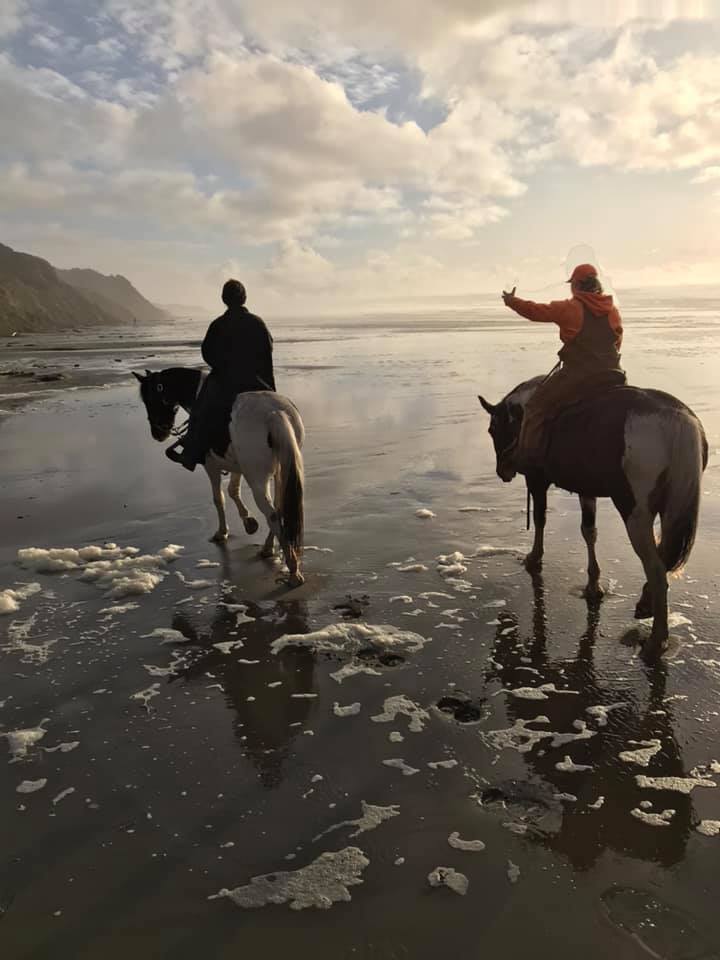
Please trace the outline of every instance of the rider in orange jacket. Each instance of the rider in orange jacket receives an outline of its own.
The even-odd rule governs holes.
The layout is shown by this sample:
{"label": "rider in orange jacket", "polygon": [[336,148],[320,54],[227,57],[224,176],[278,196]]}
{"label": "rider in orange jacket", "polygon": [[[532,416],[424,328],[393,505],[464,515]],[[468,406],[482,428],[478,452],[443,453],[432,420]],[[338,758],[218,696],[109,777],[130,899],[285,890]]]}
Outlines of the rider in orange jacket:
{"label": "rider in orange jacket", "polygon": [[600,386],[625,384],[625,375],[620,366],[620,350],[623,334],[621,317],[610,295],[604,294],[594,266],[584,263],[575,268],[570,279],[572,298],[543,304],[515,297],[515,289],[502,295],[505,304],[520,315],[532,321],[557,324],[563,345],[558,355],[562,363],[561,369],[548,378],[534,393],[525,408],[516,459],[518,467],[523,470],[541,467],[546,451],[548,435],[547,426],[564,408]]}

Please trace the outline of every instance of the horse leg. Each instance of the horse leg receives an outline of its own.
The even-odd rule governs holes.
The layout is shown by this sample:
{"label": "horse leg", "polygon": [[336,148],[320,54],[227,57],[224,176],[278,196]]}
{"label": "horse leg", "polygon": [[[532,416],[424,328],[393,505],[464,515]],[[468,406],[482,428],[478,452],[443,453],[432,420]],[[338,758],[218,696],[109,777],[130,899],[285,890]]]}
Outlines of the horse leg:
{"label": "horse leg", "polygon": [[544,532],[546,523],[547,501],[547,484],[533,482],[527,486],[533,500],[534,541],[531,551],[525,558],[525,566],[529,571],[538,571],[542,565],[542,560],[544,553]]}
{"label": "horse leg", "polygon": [[600,570],[596,557],[595,546],[597,540],[596,517],[597,500],[593,497],[579,496],[582,517],[581,524],[581,531],[587,547],[588,557],[588,582],[584,594],[587,600],[598,600],[605,594],[599,582]]}
{"label": "horse leg", "polygon": [[663,563],[655,541],[652,514],[646,509],[636,505],[626,521],[626,526],[632,546],[642,563],[646,576],[648,592],[650,597],[653,622],[651,635],[642,653],[649,658],[656,658],[662,651],[669,637],[667,598],[668,589],[666,568]]}
{"label": "horse leg", "polygon": [[282,532],[279,512],[270,499],[270,478],[266,478],[262,483],[251,477],[248,478],[256,504],[266,519],[270,530],[269,543],[273,535],[277,538],[283,551],[289,572],[289,583],[292,587],[301,585],[304,581],[302,574],[300,574],[298,560],[294,551],[289,549]]}
{"label": "horse leg", "polygon": [[228,486],[228,494],[235,504],[247,534],[252,535],[256,533],[259,527],[258,522],[250,515],[248,510],[241,498],[240,492],[241,488],[241,473],[232,473]]}
{"label": "horse leg", "polygon": [[228,529],[225,510],[225,502],[222,487],[222,472],[220,466],[209,458],[205,463],[205,469],[211,485],[213,500],[216,508],[218,519],[218,528],[215,534],[210,538],[211,542],[221,543],[226,541],[228,537]]}
{"label": "horse leg", "polygon": [[260,553],[263,558],[272,558],[275,554],[274,545],[275,535],[271,527],[262,547]]}
{"label": "horse leg", "polygon": [[652,616],[652,603],[649,584],[646,582],[643,587],[640,598],[637,603],[634,615],[636,619],[647,619]]}
{"label": "horse leg", "polygon": [[[273,499],[276,511],[280,513],[282,509],[282,488],[280,470],[276,467],[275,471],[272,478],[274,494]],[[262,556],[268,558],[274,556],[274,545],[275,535],[271,528],[261,551]]]}

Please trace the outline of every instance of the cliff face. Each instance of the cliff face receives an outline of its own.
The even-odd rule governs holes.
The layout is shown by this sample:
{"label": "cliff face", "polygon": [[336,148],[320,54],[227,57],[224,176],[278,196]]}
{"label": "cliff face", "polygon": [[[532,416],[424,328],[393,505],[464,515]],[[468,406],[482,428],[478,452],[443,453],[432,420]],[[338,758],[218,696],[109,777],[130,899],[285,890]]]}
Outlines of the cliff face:
{"label": "cliff face", "polygon": [[119,322],[128,323],[136,319],[140,324],[162,322],[168,319],[167,313],[149,301],[122,275],[107,276],[90,269],[75,268],[67,270],[57,270],[59,278],[74,287],[88,299],[102,309],[117,316]]}
{"label": "cliff face", "polygon": [[52,331],[92,325],[112,325],[132,323],[136,319],[140,323],[157,322],[167,319],[167,314],[149,302],[123,277],[106,277],[91,270],[58,271],[47,261],[0,244],[0,336],[6,336],[14,332]]}

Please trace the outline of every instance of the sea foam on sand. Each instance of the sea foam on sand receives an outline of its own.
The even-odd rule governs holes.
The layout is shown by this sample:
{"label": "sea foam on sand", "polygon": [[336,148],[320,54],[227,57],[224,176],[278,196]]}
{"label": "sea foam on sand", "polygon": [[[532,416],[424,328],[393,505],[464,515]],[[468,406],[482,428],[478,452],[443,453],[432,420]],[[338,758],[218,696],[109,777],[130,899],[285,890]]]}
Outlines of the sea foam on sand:
{"label": "sea foam on sand", "polygon": [[363,623],[334,623],[320,630],[304,634],[285,634],[271,643],[271,650],[275,654],[290,646],[306,646],[318,652],[340,654],[356,654],[359,650],[369,647],[376,648],[380,651],[416,652],[422,649],[429,640],[415,633],[389,625],[375,625]]}
{"label": "sea foam on sand", "polygon": [[339,683],[351,676],[361,673],[377,676],[382,674],[380,670],[357,658],[357,654],[362,650],[381,654],[390,652],[403,655],[420,651],[430,641],[419,634],[390,625],[379,625],[341,622],[329,625],[323,629],[304,634],[285,634],[271,643],[271,652],[277,654],[288,647],[307,647],[317,652],[349,656],[351,661],[330,675]]}
{"label": "sea foam on sand", "polygon": [[230,889],[224,888],[208,899],[228,898],[238,906],[245,908],[256,908],[271,904],[289,903],[291,909],[299,910],[311,907],[329,909],[334,902],[352,900],[348,888],[362,883],[361,875],[370,862],[358,847],[347,847],[337,852],[325,852],[308,865],[295,871],[284,871],[253,877],[247,885]]}
{"label": "sea foam on sand", "polygon": [[27,599],[31,596],[41,591],[41,585],[35,581],[31,583],[17,583],[14,588],[10,588],[0,591],[0,614],[7,614],[17,612],[21,602]]}
{"label": "sea foam on sand", "polygon": [[77,548],[45,548],[31,547],[20,549],[17,555],[20,566],[39,573],[64,572],[77,573],[80,580],[94,583],[109,596],[116,599],[150,593],[165,577],[168,564],[177,559],[184,547],[171,543],[154,554],[140,555],[139,548],[129,546],[120,548],[114,543],[107,543],[102,546],[93,545]]}

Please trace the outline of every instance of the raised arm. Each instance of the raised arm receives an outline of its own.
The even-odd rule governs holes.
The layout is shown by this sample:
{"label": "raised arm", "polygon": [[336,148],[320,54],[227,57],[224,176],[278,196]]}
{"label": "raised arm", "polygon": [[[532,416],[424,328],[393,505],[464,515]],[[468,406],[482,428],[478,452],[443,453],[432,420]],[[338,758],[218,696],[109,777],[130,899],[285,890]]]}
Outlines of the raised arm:
{"label": "raised arm", "polygon": [[569,310],[572,310],[571,301],[567,300],[544,303],[539,303],[529,300],[525,300],[515,296],[514,291],[510,293],[503,293],[503,299],[506,305],[521,316],[534,322],[546,322],[561,325],[566,320]]}

